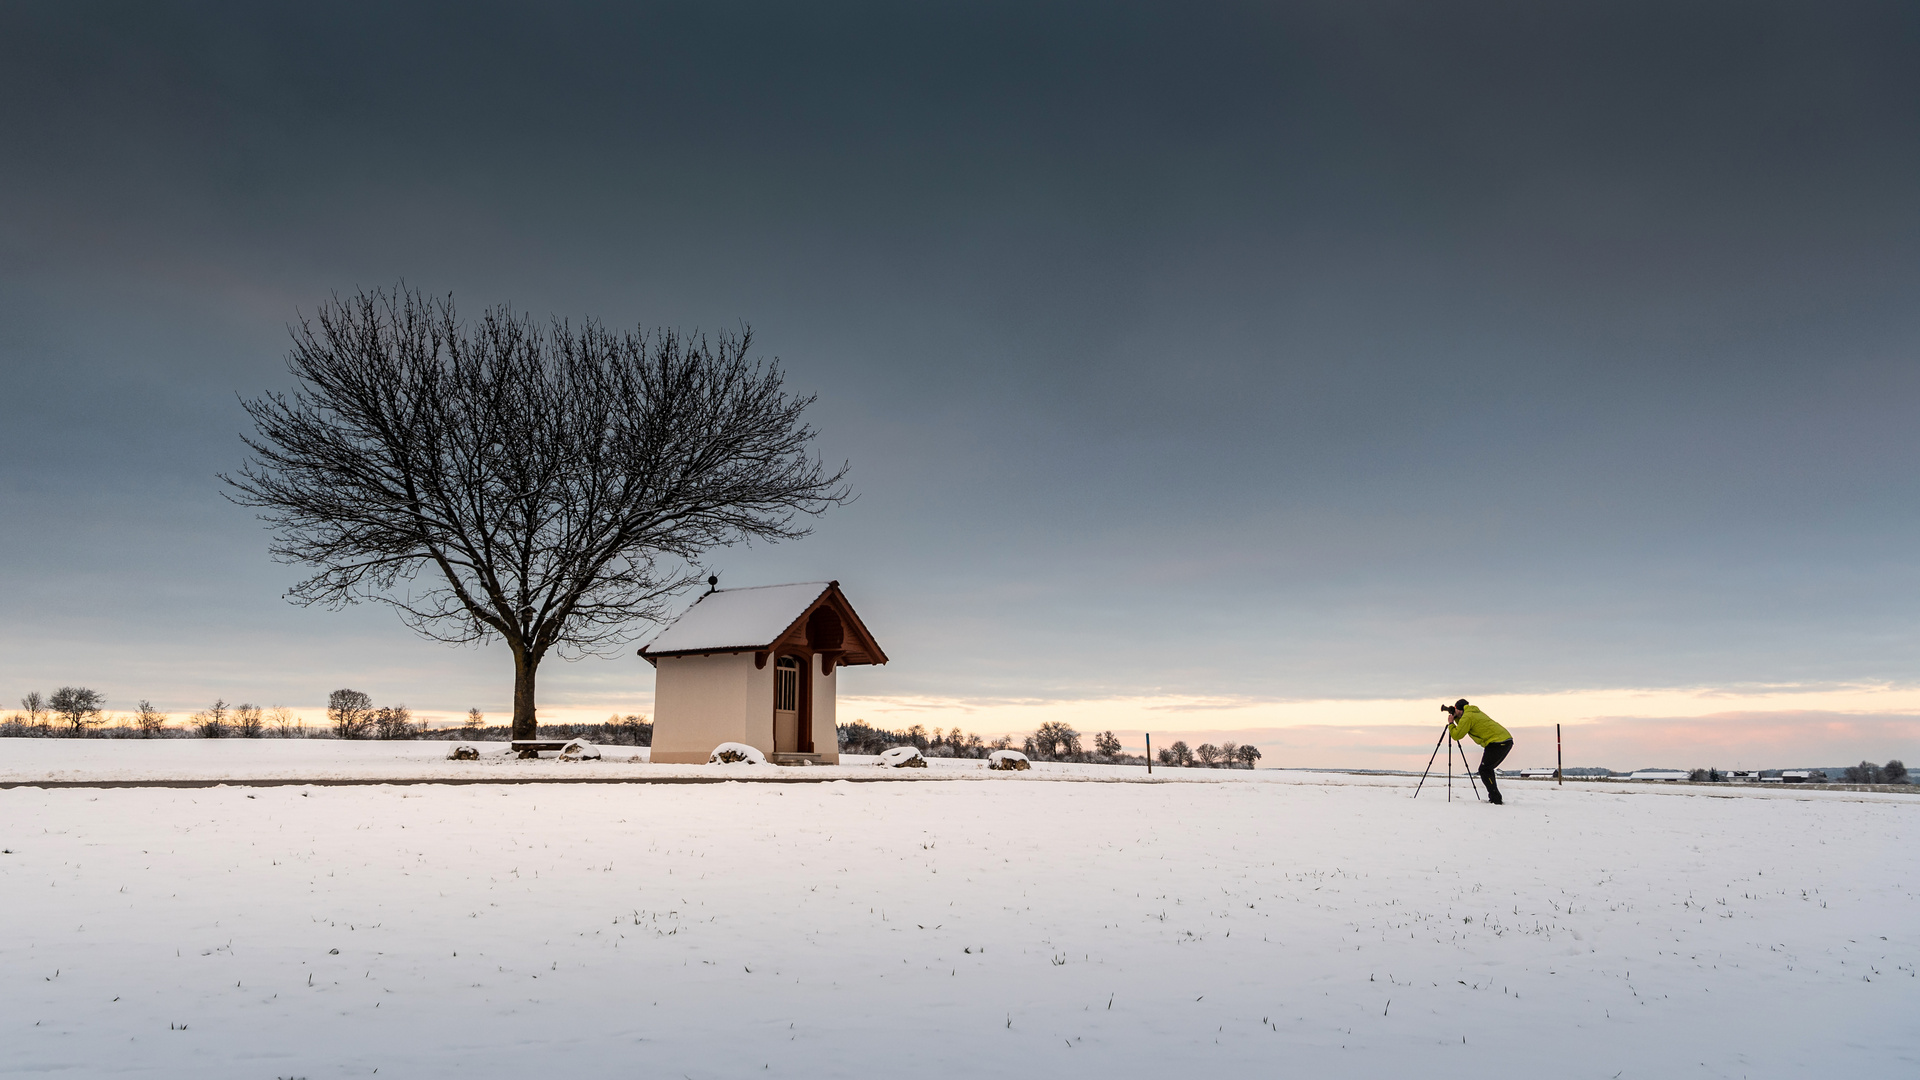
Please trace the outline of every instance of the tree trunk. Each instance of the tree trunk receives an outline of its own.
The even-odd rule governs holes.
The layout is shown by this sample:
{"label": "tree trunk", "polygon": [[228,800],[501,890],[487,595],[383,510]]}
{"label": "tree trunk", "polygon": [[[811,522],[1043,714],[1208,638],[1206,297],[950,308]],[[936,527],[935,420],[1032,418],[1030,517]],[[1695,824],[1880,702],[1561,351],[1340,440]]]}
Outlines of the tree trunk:
{"label": "tree trunk", "polygon": [[538,737],[535,707],[535,681],[539,658],[528,656],[523,650],[514,650],[515,670],[514,710],[510,737],[515,740],[530,740]]}

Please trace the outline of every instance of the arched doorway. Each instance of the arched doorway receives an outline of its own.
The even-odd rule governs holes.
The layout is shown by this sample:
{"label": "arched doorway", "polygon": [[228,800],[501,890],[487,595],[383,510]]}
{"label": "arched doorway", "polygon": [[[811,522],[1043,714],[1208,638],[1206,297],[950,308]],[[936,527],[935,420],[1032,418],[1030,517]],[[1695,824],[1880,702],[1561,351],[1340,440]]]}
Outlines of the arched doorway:
{"label": "arched doorway", "polygon": [[776,753],[812,753],[810,685],[810,667],[800,656],[782,655],[775,660],[774,685],[774,744]]}

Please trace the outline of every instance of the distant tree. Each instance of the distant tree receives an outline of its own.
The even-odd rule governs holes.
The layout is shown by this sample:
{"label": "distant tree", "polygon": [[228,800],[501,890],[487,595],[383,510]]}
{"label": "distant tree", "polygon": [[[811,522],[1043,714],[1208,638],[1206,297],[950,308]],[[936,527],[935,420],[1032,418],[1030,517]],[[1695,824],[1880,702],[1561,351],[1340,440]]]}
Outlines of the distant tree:
{"label": "distant tree", "polygon": [[203,738],[214,739],[225,738],[228,734],[228,718],[231,707],[222,699],[216,699],[215,703],[206,710],[195,713],[192,718],[194,724]]}
{"label": "distant tree", "polygon": [[260,706],[244,703],[234,707],[234,726],[237,734],[244,738],[260,738],[264,732],[263,711]]}
{"label": "distant tree", "polygon": [[930,744],[927,729],[922,725],[917,723],[912,725],[904,732],[905,742],[912,745],[923,752],[929,748]]}
{"label": "distant tree", "polygon": [[1195,749],[1194,754],[1205,767],[1213,767],[1220,757],[1220,749],[1212,744],[1206,742]]}
{"label": "distant tree", "polygon": [[1121,740],[1109,729],[1098,734],[1094,738],[1095,753],[1103,757],[1111,758],[1119,756],[1122,751]]}
{"label": "distant tree", "polygon": [[341,689],[330,693],[327,713],[329,722],[336,736],[342,739],[365,739],[373,726],[374,714],[370,696],[357,690]]}
{"label": "distant tree", "polygon": [[101,722],[101,713],[106,698],[98,692],[86,687],[62,686],[46,700],[52,711],[69,725],[71,733],[76,736],[83,735],[88,728],[98,726]]}
{"label": "distant tree", "polygon": [[484,714],[477,707],[469,709],[462,729],[468,733],[478,732],[484,729]]}
{"label": "distant tree", "polygon": [[632,745],[637,746],[649,746],[651,742],[652,726],[645,715],[635,714],[623,717],[617,716],[611,718],[608,726]]}
{"label": "distant tree", "polygon": [[245,439],[253,459],[228,481],[238,503],[260,509],[273,528],[275,557],[317,571],[288,593],[293,602],[337,607],[364,600],[390,604],[415,631],[445,642],[505,641],[515,669],[513,738],[536,738],[535,681],[547,654],[608,654],[665,617],[674,596],[707,574],[694,565],[706,550],[745,541],[774,542],[809,533],[797,520],[849,500],[844,467],[829,473],[811,451],[815,433],[801,418],[813,398],[788,396],[779,365],[748,360],[751,331],[713,341],[668,331],[613,333],[596,322],[540,324],[499,307],[466,324],[447,300],[404,289],[331,300],[296,330],[288,365],[299,389],[245,402],[256,432]]}
{"label": "distant tree", "polygon": [[1886,783],[1899,784],[1909,782],[1909,775],[1906,767],[1900,759],[1890,759],[1883,768],[1883,772]]}
{"label": "distant tree", "polygon": [[135,727],[147,738],[153,738],[163,731],[168,720],[167,714],[158,710],[149,702],[143,699],[138,702],[134,714]]}
{"label": "distant tree", "polygon": [[1701,768],[1695,768],[1689,772],[1689,780],[1696,782],[1706,782],[1709,778],[1709,773],[1707,769]]}
{"label": "distant tree", "polygon": [[1237,759],[1249,769],[1255,768],[1255,764],[1262,756],[1260,750],[1251,744],[1241,744],[1237,749]]}
{"label": "distant tree", "polygon": [[1845,777],[1848,783],[1869,784],[1886,783],[1884,772],[1880,766],[1868,761],[1863,760],[1859,765],[1850,767],[1845,770]]}
{"label": "distant tree", "polygon": [[991,750],[1002,750],[1011,749],[1012,745],[1012,740],[1010,736],[1004,734],[997,737],[988,744]]}
{"label": "distant tree", "polygon": [[1033,751],[1028,756],[1043,759],[1077,757],[1083,753],[1080,734],[1069,725],[1061,721],[1046,721],[1037,727],[1030,740]]}
{"label": "distant tree", "polygon": [[1239,745],[1228,740],[1219,746],[1219,758],[1221,767],[1228,768],[1234,768],[1238,760]]}
{"label": "distant tree", "polygon": [[306,727],[288,707],[276,706],[266,713],[266,721],[274,736],[283,739],[306,737]]}
{"label": "distant tree", "polygon": [[404,740],[413,738],[416,734],[410,711],[403,705],[379,708],[375,713],[373,724],[376,738],[383,740]]}
{"label": "distant tree", "polygon": [[1191,767],[1193,760],[1193,753],[1184,741],[1176,741],[1167,748],[1166,754],[1172,758],[1165,763],[1182,767]]}
{"label": "distant tree", "polygon": [[36,727],[46,725],[48,712],[48,703],[44,696],[38,691],[32,691],[21,698],[21,706],[26,715],[27,722]]}

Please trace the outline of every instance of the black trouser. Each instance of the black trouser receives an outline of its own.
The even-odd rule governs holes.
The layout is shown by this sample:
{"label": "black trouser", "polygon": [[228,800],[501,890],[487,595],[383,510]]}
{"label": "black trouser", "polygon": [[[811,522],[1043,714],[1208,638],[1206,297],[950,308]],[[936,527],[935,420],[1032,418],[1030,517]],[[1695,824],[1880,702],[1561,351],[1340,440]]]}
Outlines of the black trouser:
{"label": "black trouser", "polygon": [[1503,800],[1498,788],[1495,776],[1495,768],[1508,757],[1513,747],[1513,741],[1509,739],[1502,741],[1488,744],[1484,747],[1482,759],[1477,771],[1483,782],[1490,802],[1494,804],[1502,804]]}

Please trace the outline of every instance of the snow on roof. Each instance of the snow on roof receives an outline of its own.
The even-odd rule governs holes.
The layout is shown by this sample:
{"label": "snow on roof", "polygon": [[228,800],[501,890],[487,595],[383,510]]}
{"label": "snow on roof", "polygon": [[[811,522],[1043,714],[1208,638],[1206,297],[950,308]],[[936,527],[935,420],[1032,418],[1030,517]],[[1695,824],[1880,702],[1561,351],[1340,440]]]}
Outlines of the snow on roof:
{"label": "snow on roof", "polygon": [[774,642],[830,587],[831,582],[806,582],[780,585],[715,590],[703,596],[644,647],[644,653],[659,654],[691,651],[765,648]]}

